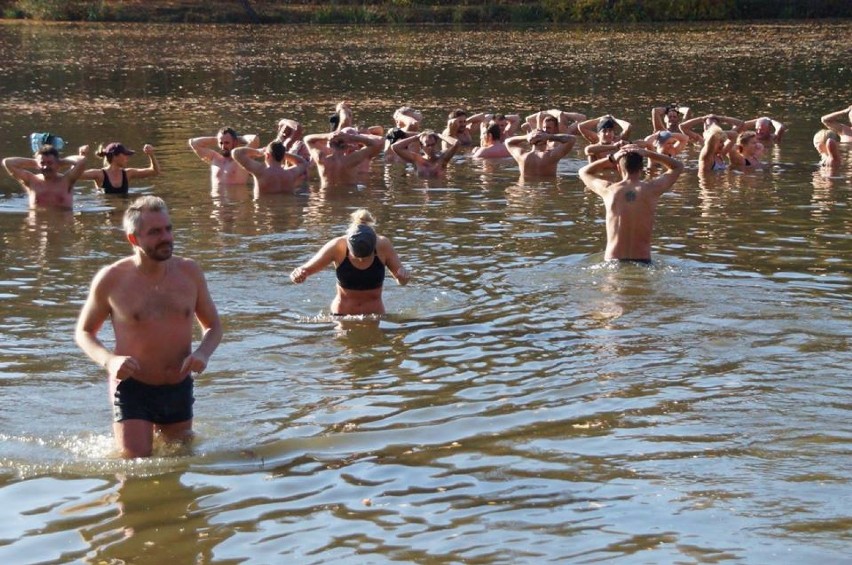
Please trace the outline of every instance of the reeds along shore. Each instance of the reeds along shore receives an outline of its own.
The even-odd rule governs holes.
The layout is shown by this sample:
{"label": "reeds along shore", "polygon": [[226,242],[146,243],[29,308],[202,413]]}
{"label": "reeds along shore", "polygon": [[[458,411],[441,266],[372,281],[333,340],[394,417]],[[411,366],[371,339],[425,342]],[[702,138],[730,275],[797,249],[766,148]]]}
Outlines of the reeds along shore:
{"label": "reeds along shore", "polygon": [[568,23],[601,22],[615,23],[673,21],[841,18],[852,18],[852,3],[847,0],[544,0],[537,2],[500,0],[479,2],[448,0],[417,1],[409,0],[341,0],[330,2],[287,2],[271,0],[173,0],[0,0],[0,12],[5,19],[29,19],[47,21],[114,21],[210,23],[291,23],[327,24],[338,23],[400,24],[417,23]]}

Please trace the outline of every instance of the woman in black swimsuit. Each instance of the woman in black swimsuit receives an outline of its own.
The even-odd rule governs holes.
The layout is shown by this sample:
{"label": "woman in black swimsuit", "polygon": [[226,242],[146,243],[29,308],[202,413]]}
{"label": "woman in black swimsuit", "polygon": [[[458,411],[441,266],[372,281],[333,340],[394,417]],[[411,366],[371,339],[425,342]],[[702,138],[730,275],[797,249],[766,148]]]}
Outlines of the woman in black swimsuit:
{"label": "woman in black swimsuit", "polygon": [[88,169],[81,175],[82,179],[91,180],[107,194],[128,194],[129,181],[136,178],[143,178],[156,176],[161,172],[154,154],[154,148],[147,144],[143,147],[143,151],[149,158],[149,167],[143,169],[126,167],[129,156],[133,155],[135,151],[128,149],[122,143],[114,142],[100,148],[96,155],[104,158],[104,169]]}
{"label": "woman in black swimsuit", "polygon": [[295,283],[302,283],[311,275],[322,270],[330,264],[334,264],[337,277],[337,293],[331,304],[331,312],[336,315],[385,314],[385,309],[382,299],[382,291],[386,267],[401,286],[408,283],[410,276],[408,271],[402,264],[389,239],[376,233],[373,227],[375,221],[371,213],[365,209],[359,209],[351,214],[351,223],[345,235],[333,239],[326,243],[309,261],[293,270],[289,278]]}

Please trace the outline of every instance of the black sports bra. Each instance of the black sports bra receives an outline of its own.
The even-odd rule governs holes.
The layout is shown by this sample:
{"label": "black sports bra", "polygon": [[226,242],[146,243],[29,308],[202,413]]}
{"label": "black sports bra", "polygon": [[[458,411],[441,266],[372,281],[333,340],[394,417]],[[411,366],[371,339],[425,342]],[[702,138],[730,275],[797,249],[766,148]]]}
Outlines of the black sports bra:
{"label": "black sports bra", "polygon": [[350,260],[349,253],[347,248],[345,259],[336,267],[336,274],[339,286],[344,289],[351,290],[372,290],[382,287],[385,276],[385,265],[379,260],[378,256],[374,254],[372,263],[365,269],[359,269],[354,266]]}

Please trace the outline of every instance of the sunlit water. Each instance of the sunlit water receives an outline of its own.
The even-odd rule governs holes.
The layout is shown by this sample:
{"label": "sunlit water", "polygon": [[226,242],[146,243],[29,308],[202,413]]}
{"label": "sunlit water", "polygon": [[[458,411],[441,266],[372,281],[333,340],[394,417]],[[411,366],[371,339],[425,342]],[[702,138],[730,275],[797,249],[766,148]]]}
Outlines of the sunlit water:
{"label": "sunlit water", "polygon": [[[850,563],[850,462],[850,166],[831,178],[818,173],[810,140],[823,114],[849,105],[849,24],[713,25],[616,29],[519,29],[110,26],[0,26],[0,46],[10,59],[0,69],[0,152],[24,156],[30,131],[59,132],[73,147],[118,139],[138,150],[146,141],[156,146],[165,174],[133,192],[162,195],[171,205],[178,251],[201,262],[226,327],[226,338],[196,386],[196,441],[189,450],[159,449],[151,460],[121,461],[113,452],[105,375],[72,344],[73,325],[95,270],[130,252],[119,225],[126,199],[103,196],[81,183],[73,212],[28,212],[21,192],[7,175],[0,182],[0,462],[0,562],[259,563],[460,563],[711,562]],[[579,150],[562,163],[555,182],[520,183],[512,161],[486,165],[459,156],[443,181],[423,181],[401,166],[375,162],[369,179],[356,190],[321,193],[315,177],[304,195],[253,200],[249,187],[210,192],[208,169],[187,149],[186,139],[228,124],[269,139],[280,116],[301,119],[309,132],[326,130],[328,115],[338,100],[352,99],[358,121],[388,125],[393,109],[405,103],[424,110],[428,126],[439,129],[453,107],[527,114],[549,106],[626,118],[647,135],[651,106],[677,100],[696,109],[750,118],[767,112],[791,127],[787,139],[771,151],[766,172],[697,178],[694,150],[685,155],[689,168],[659,206],[653,267],[605,265],[602,205],[578,181]],[[410,286],[386,285],[387,318],[336,322],[327,315],[335,280],[331,269],[296,287],[286,276],[330,238],[341,233],[355,207],[369,207],[413,274]]]}

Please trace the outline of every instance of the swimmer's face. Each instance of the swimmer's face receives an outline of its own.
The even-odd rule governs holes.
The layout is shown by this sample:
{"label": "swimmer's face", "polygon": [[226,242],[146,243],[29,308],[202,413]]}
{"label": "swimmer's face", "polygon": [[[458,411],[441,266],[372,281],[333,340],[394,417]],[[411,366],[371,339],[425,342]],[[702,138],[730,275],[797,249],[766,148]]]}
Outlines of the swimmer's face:
{"label": "swimmer's face", "polygon": [[612,143],[615,139],[615,130],[612,128],[607,128],[600,131],[600,141],[607,144]]}
{"label": "swimmer's face", "polygon": [[48,175],[56,173],[58,166],[58,159],[53,155],[38,155],[36,158],[37,165],[41,173]]}
{"label": "swimmer's face", "polygon": [[543,123],[544,131],[549,134],[554,134],[558,133],[558,123],[554,120],[547,120]]}
{"label": "swimmer's face", "polygon": [[224,133],[217,136],[218,142],[221,152],[223,156],[230,156],[231,151],[233,150],[236,145],[236,141],[234,137],[229,133]]}
{"label": "swimmer's face", "polygon": [[173,228],[167,213],[162,211],[147,211],[142,213],[140,227],[136,235],[136,244],[146,256],[156,261],[164,261],[170,258],[173,252]]}
{"label": "swimmer's face", "polygon": [[758,121],[755,127],[755,131],[761,138],[769,136],[772,133],[771,128],[771,123],[767,121]]}
{"label": "swimmer's face", "polygon": [[675,126],[679,124],[681,120],[681,117],[679,112],[675,110],[670,110],[666,115],[664,119],[665,123],[667,127]]}
{"label": "swimmer's face", "polygon": [[435,136],[424,136],[420,141],[422,147],[424,152],[428,155],[434,155],[437,151],[438,138]]}

